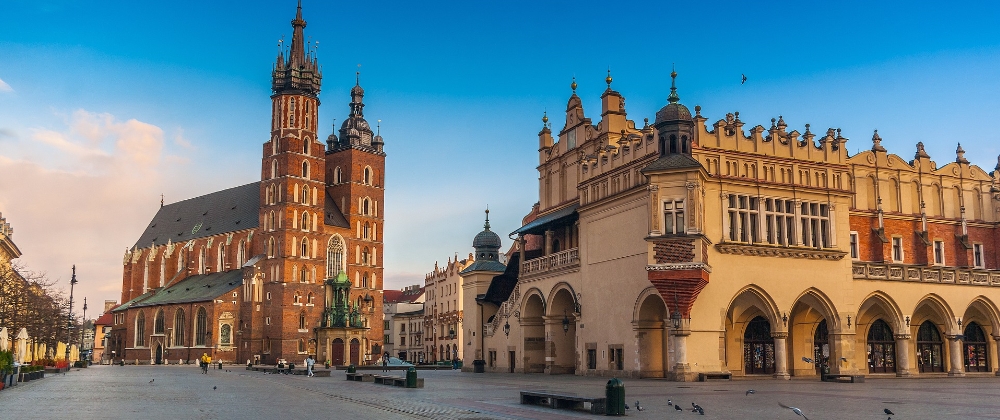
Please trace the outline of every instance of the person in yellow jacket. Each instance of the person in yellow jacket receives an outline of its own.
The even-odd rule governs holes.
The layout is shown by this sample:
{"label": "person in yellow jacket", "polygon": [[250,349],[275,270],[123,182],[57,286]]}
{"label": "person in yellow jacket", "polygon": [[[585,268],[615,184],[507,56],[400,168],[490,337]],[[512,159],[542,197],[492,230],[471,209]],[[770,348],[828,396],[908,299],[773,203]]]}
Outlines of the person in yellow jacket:
{"label": "person in yellow jacket", "polygon": [[208,366],[209,366],[211,362],[211,358],[207,353],[203,353],[203,355],[200,359],[201,364],[203,372],[203,374],[207,374]]}

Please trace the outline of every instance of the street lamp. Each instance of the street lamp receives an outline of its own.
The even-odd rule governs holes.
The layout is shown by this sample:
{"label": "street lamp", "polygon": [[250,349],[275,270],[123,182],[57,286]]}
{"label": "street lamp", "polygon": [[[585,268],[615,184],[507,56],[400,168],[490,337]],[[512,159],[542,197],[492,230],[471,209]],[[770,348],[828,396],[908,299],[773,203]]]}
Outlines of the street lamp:
{"label": "street lamp", "polygon": [[565,310],[564,311],[564,317],[562,321],[562,326],[564,333],[564,334],[568,333],[570,322],[570,321],[567,314]]}
{"label": "street lamp", "polygon": [[505,335],[509,337],[510,327],[510,326],[509,322],[505,322],[505,324],[503,328]]}
{"label": "street lamp", "polygon": [[682,317],[681,312],[677,309],[675,309],[670,318],[674,329],[679,329],[681,325]]}
{"label": "street lamp", "polygon": [[72,318],[73,298],[73,291],[74,287],[77,282],[75,271],[75,263],[72,267],[71,287],[71,291],[69,299],[68,315],[67,334],[67,338],[65,354],[65,359],[68,364],[70,356],[71,329],[73,317]]}

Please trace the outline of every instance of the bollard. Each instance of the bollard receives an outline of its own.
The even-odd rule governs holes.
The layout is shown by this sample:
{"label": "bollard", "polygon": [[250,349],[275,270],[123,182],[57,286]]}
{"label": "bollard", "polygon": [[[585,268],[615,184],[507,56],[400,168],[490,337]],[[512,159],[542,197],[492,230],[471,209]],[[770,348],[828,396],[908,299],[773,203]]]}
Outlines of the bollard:
{"label": "bollard", "polygon": [[220,360],[220,362],[218,362],[218,369],[221,370],[223,369],[223,364]]}
{"label": "bollard", "polygon": [[356,369],[355,365],[351,364],[347,367],[347,373],[356,373]]}
{"label": "bollard", "polygon": [[124,360],[123,358],[120,362],[120,366],[124,366],[125,364]]}
{"label": "bollard", "polygon": [[417,388],[417,373],[416,368],[412,366],[407,369],[406,376],[406,388]]}
{"label": "bollard", "polygon": [[613,378],[607,382],[606,389],[606,415],[610,415],[621,416],[625,415],[625,391],[623,382],[617,378]]}

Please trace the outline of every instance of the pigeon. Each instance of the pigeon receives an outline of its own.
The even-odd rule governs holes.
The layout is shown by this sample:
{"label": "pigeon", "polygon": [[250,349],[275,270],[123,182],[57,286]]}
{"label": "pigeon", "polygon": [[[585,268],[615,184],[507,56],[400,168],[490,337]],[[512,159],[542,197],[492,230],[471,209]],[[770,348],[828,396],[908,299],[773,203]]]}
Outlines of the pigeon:
{"label": "pigeon", "polygon": [[815,362],[811,359],[806,357],[802,357],[802,361],[806,362],[807,363],[812,363]]}
{"label": "pigeon", "polygon": [[674,407],[675,410],[678,411],[683,411],[683,410],[680,406],[675,404]]}
{"label": "pigeon", "polygon": [[808,420],[808,418],[803,414],[802,410],[796,407],[787,406],[779,402],[779,406],[789,409],[796,414],[802,417],[803,417],[804,420]]}
{"label": "pigeon", "polygon": [[746,83],[745,82],[747,81],[747,76],[746,78],[745,74],[742,74],[742,78],[741,85]]}
{"label": "pigeon", "polygon": [[635,404],[635,407],[637,411],[641,411],[645,410],[640,406],[638,399]]}
{"label": "pigeon", "polygon": [[153,380],[152,378],[149,382],[149,384],[153,384],[155,380],[155,377]]}
{"label": "pigeon", "polygon": [[751,394],[755,394],[756,391],[753,389],[748,389],[745,394],[745,396],[747,396]]}
{"label": "pigeon", "polygon": [[669,398],[667,402],[668,404],[668,406],[672,406],[673,404],[671,400]]}
{"label": "pigeon", "polygon": [[697,410],[700,415],[704,415],[704,410],[699,406],[697,409]]}
{"label": "pigeon", "polygon": [[217,386],[213,386],[213,390],[216,390],[217,388]]}
{"label": "pigeon", "polygon": [[630,410],[630,408],[628,404],[627,403],[623,406],[625,406],[625,410]]}
{"label": "pigeon", "polygon": [[890,415],[894,415],[894,414],[890,409],[886,408],[882,411],[886,414],[892,416]]}

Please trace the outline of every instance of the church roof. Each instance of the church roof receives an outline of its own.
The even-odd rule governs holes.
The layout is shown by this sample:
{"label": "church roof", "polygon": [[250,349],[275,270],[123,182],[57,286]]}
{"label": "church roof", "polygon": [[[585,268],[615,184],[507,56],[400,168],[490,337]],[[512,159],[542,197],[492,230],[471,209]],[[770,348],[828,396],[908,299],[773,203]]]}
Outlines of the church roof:
{"label": "church roof", "polygon": [[346,228],[351,228],[349,223],[328,191],[327,190],[325,200],[325,208],[324,223],[329,226],[334,226]]}
{"label": "church roof", "polygon": [[160,207],[153,219],[135,244],[137,248],[147,247],[151,244],[160,245],[166,244],[168,239],[174,243],[179,243],[194,239],[247,229],[256,228],[258,224],[260,203],[260,190],[259,181],[181,201]]}
{"label": "church roof", "polygon": [[237,269],[224,272],[206,274],[190,276],[167,288],[158,290],[151,296],[141,301],[132,304],[131,307],[135,308],[159,305],[207,301],[212,300],[242,285],[242,269]]}
{"label": "church roof", "polygon": [[472,272],[479,271],[500,272],[504,272],[506,268],[506,265],[495,260],[489,259],[478,259],[459,273],[463,275]]}

